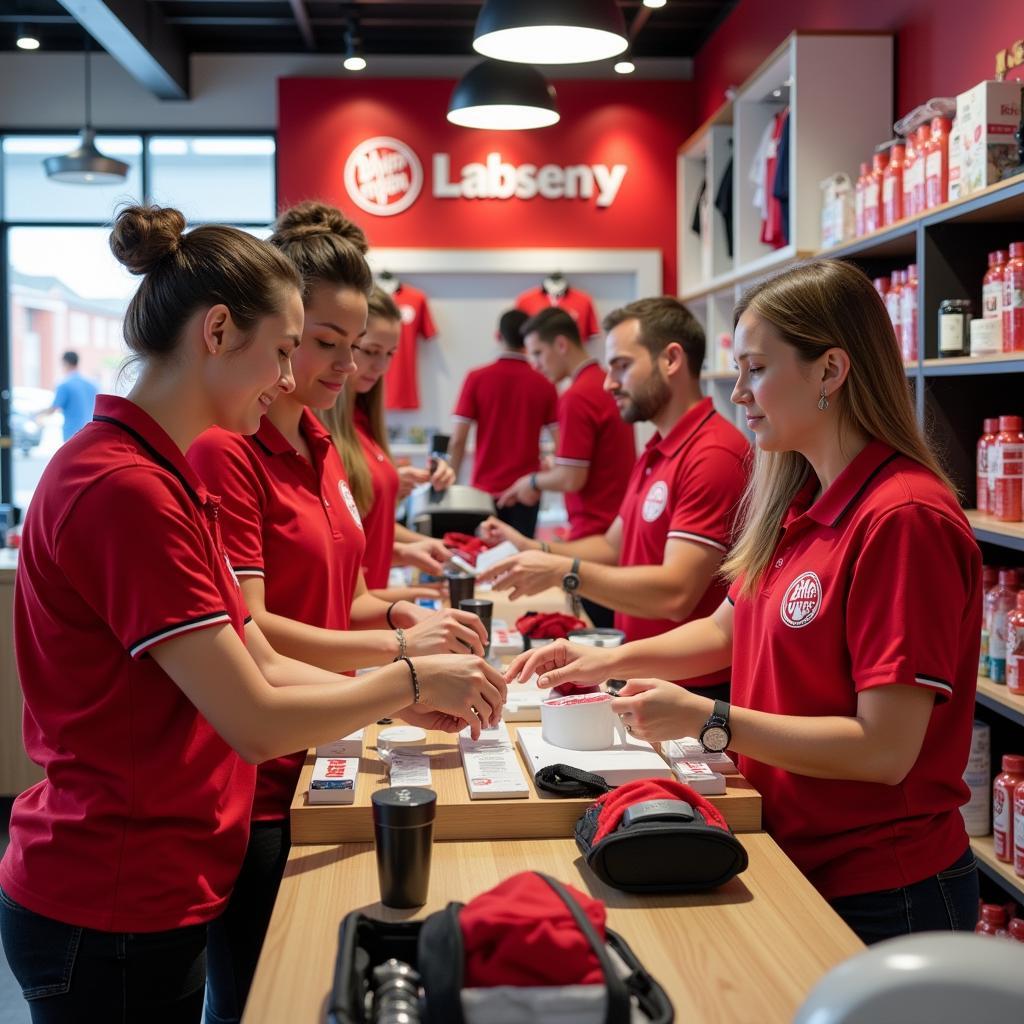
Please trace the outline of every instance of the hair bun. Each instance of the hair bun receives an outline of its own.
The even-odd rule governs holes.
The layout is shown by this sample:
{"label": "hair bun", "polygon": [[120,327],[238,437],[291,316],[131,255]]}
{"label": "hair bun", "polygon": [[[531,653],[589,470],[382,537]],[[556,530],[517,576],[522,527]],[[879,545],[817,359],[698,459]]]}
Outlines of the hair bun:
{"label": "hair bun", "polygon": [[275,222],[271,243],[281,245],[307,238],[324,235],[334,235],[354,246],[364,256],[368,250],[368,242],[362,229],[337,208],[318,201],[307,201],[298,204],[285,211]]}
{"label": "hair bun", "polygon": [[116,259],[134,275],[148,274],[164,259],[178,250],[182,243],[186,222],[182,213],[175,208],[152,206],[130,206],[117,213],[110,237],[110,248]]}

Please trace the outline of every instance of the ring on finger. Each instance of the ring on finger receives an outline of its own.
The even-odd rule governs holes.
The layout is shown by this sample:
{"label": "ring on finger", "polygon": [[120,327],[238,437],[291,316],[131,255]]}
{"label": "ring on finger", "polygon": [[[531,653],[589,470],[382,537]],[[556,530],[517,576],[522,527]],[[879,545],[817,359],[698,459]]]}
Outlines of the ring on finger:
{"label": "ring on finger", "polygon": [[632,734],[632,727],[626,723],[625,727],[625,731],[630,734]]}

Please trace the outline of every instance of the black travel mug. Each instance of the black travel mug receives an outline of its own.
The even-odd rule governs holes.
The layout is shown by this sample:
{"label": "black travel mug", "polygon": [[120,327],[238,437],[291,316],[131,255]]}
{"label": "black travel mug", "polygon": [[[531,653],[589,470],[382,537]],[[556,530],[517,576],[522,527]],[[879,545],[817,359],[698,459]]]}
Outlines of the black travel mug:
{"label": "black travel mug", "polygon": [[448,585],[451,608],[459,608],[464,600],[472,600],[475,592],[475,578],[470,574],[460,571],[445,571],[445,578]]}
{"label": "black travel mug", "polygon": [[475,614],[482,622],[487,632],[487,641],[484,652],[484,658],[488,657],[490,652],[493,606],[493,601],[471,598],[460,601],[458,606],[460,610]]}
{"label": "black travel mug", "polygon": [[392,787],[374,792],[371,797],[378,875],[382,905],[394,908],[408,908],[421,906],[428,900],[433,826],[436,808],[436,794],[432,789],[413,787]]}

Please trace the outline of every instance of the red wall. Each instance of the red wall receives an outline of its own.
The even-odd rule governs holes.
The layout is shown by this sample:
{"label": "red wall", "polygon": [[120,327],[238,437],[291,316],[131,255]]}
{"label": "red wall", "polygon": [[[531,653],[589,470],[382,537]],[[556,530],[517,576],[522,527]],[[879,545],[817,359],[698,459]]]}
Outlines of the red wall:
{"label": "red wall", "polygon": [[957,94],[981,80],[994,77],[994,54],[1024,35],[1024,4],[1016,0],[742,0],[700,51],[695,62],[697,121],[702,122],[722,105],[726,86],[741,84],[792,30],[852,29],[889,31],[897,35],[896,118],[932,96]]}
{"label": "red wall", "polygon": [[[307,198],[321,198],[339,206],[364,228],[372,246],[450,248],[557,247],[655,248],[663,251],[665,288],[673,291],[676,278],[676,150],[694,128],[692,82],[569,81],[556,84],[562,121],[550,128],[526,132],[485,132],[452,127],[445,118],[453,80],[371,79],[282,79],[279,83],[278,138],[278,197],[282,207]],[[466,163],[483,162],[492,151],[513,165],[627,164],[628,170],[613,204],[602,210],[593,199],[442,199],[431,196],[432,153],[449,153],[452,179]],[[363,211],[351,201],[342,177],[346,161],[358,144],[377,136],[394,137],[413,149],[422,164],[425,180],[421,194],[409,208],[389,217]]]}

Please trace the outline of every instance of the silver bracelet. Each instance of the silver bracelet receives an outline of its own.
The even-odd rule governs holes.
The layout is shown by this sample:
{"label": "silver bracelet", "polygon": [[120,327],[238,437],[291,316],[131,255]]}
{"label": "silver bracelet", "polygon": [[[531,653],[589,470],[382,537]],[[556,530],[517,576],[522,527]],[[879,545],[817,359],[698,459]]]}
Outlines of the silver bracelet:
{"label": "silver bracelet", "polygon": [[398,661],[406,658],[407,652],[407,644],[405,632],[401,627],[395,628],[395,633],[399,647],[399,651],[394,660]]}

